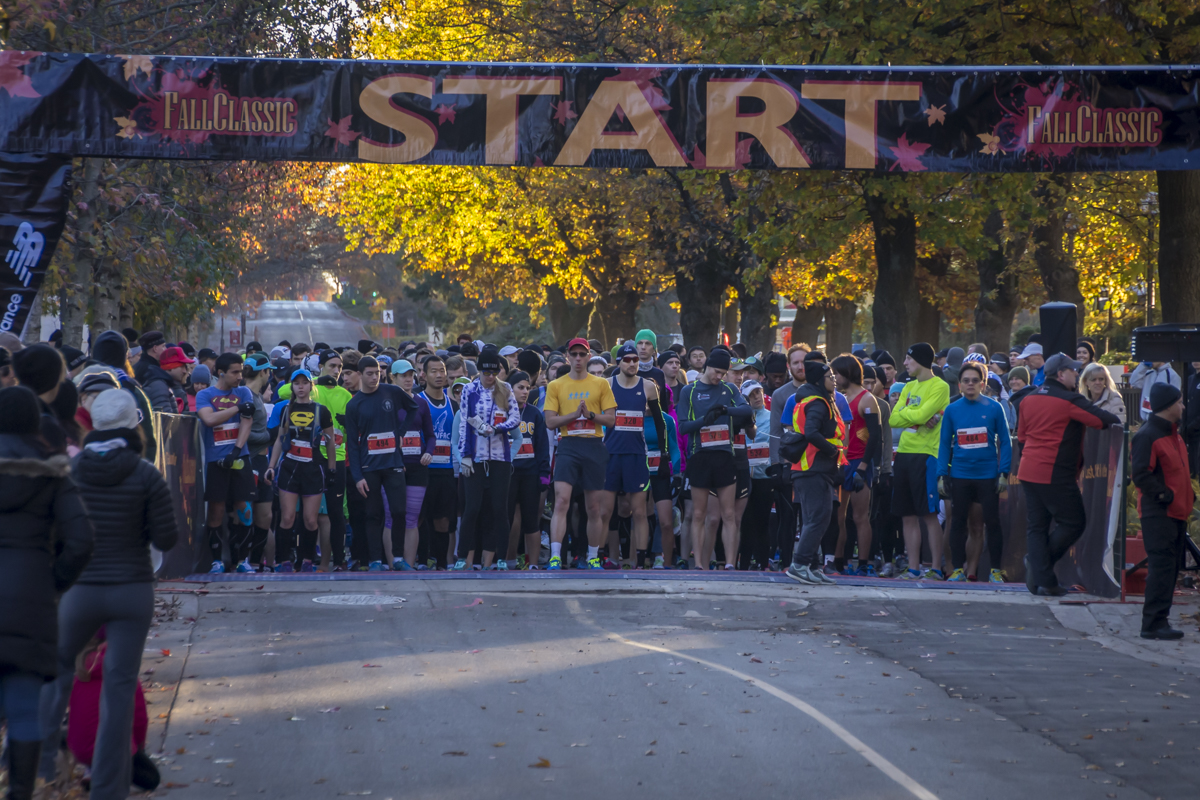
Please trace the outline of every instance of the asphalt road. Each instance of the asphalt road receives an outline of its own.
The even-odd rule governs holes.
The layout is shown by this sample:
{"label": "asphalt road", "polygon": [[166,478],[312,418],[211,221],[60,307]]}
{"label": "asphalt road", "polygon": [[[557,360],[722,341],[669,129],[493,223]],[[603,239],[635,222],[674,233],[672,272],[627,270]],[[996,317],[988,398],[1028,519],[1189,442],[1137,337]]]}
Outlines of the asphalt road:
{"label": "asphalt road", "polygon": [[[334,303],[294,301],[264,301],[260,306],[257,319],[248,319],[246,325],[246,341],[258,339],[268,351],[282,340],[312,344],[316,341],[324,341],[333,346],[348,345],[353,346],[366,335],[360,321],[347,316]],[[226,317],[226,344],[229,330],[240,329],[240,318]],[[208,346],[215,347],[220,337],[220,321],[218,318]]]}
{"label": "asphalt road", "polygon": [[[299,798],[635,798],[1194,798],[1200,753],[1197,668],[1118,653],[1058,624],[1049,602],[1026,597],[871,591],[678,581],[640,585],[425,581],[209,585],[208,595],[182,595],[178,621],[157,627],[147,653],[167,647],[174,655],[151,660],[151,749],[163,752],[161,796]],[[313,602],[333,594],[367,597],[365,606]]]}

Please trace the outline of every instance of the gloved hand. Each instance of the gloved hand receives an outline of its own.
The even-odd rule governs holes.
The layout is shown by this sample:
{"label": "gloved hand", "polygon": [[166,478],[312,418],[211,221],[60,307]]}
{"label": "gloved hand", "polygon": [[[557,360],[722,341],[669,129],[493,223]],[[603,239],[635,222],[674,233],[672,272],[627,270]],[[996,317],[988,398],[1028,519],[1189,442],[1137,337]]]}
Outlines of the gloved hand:
{"label": "gloved hand", "polygon": [[540,476],[540,482],[543,487],[549,487],[552,482],[551,476],[547,475]]}
{"label": "gloved hand", "polygon": [[239,415],[244,418],[253,418],[255,410],[255,406],[253,402],[249,401],[245,401],[238,404]]}
{"label": "gloved hand", "polygon": [[865,480],[861,472],[857,470],[855,470],[851,478],[851,491],[855,493],[859,492],[866,488]]}
{"label": "gloved hand", "polygon": [[718,419],[726,414],[726,408],[723,404],[710,408],[703,418],[704,424],[709,425],[714,423]]}
{"label": "gloved hand", "polygon": [[1161,504],[1169,506],[1173,502],[1174,494],[1172,490],[1167,488],[1154,497],[1156,501]]}
{"label": "gloved hand", "polygon": [[229,453],[219,462],[221,467],[225,469],[232,469],[237,458],[235,454]]}
{"label": "gloved hand", "polygon": [[999,495],[1007,492],[1009,488],[1009,476],[1005,474],[1001,474],[998,479],[997,490]]}
{"label": "gloved hand", "polygon": [[460,471],[463,476],[471,476],[473,473],[473,459],[469,458],[462,458],[460,464]]}
{"label": "gloved hand", "polygon": [[481,424],[476,430],[479,435],[484,436],[491,436],[495,433],[495,429],[491,425],[485,424]]}
{"label": "gloved hand", "polygon": [[951,479],[947,476],[939,476],[938,481],[938,492],[940,497],[944,499],[949,499],[951,494]]}
{"label": "gloved hand", "polygon": [[477,416],[474,416],[467,419],[467,423],[475,430],[478,432],[479,428],[484,424],[481,418]]}

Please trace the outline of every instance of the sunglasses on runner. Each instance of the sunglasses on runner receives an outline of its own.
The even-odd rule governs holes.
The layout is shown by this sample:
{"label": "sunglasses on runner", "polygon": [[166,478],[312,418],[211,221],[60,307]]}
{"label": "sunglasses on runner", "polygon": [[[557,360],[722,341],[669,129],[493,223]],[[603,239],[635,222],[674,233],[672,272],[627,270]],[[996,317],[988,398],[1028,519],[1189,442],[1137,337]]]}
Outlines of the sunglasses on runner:
{"label": "sunglasses on runner", "polygon": [[638,363],[640,359],[634,355],[630,357],[625,357],[621,359],[621,363]]}
{"label": "sunglasses on runner", "polygon": [[960,377],[959,382],[965,385],[972,385],[977,384],[981,382],[979,378],[975,377]]}
{"label": "sunglasses on runner", "polygon": [[590,355],[590,351],[580,350],[581,351],[572,350],[568,352],[571,357],[578,358],[588,357]]}

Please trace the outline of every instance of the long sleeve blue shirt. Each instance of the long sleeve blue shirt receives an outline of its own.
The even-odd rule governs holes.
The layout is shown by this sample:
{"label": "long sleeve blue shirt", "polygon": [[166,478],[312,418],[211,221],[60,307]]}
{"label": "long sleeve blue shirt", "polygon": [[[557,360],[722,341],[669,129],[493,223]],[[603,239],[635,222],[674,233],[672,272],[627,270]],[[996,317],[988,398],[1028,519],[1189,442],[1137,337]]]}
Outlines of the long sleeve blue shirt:
{"label": "long sleeve blue shirt", "polygon": [[989,479],[1011,471],[1011,439],[1007,420],[1002,406],[994,399],[981,395],[977,401],[970,401],[961,396],[947,406],[942,420],[937,475],[969,479]]}

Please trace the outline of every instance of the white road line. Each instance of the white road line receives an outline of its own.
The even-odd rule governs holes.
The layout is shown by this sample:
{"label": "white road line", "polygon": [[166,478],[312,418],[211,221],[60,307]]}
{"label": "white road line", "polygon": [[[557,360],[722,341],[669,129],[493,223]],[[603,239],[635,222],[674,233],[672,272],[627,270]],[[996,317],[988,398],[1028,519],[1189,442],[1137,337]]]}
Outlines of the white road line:
{"label": "white road line", "polygon": [[680,659],[686,659],[725,673],[740,680],[752,683],[804,713],[820,724],[865,758],[869,762],[914,796],[923,800],[940,800],[935,794],[924,787],[879,753],[859,739],[838,723],[808,703],[762,680],[728,667],[682,652],[634,641],[601,628],[591,620],[581,616],[582,610],[577,600],[568,598],[567,605],[571,613],[593,627],[598,628],[611,639],[621,643],[646,650],[670,655]]}

